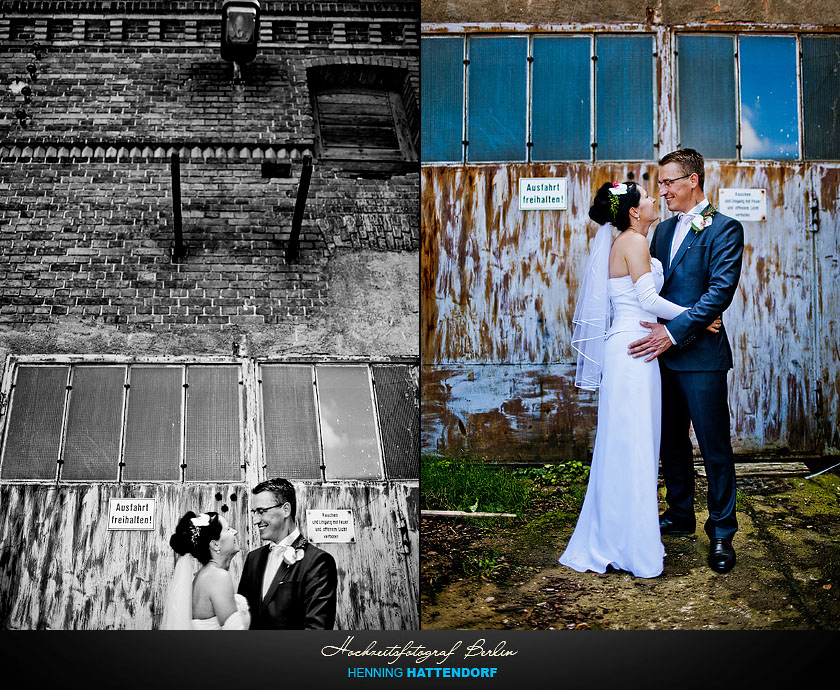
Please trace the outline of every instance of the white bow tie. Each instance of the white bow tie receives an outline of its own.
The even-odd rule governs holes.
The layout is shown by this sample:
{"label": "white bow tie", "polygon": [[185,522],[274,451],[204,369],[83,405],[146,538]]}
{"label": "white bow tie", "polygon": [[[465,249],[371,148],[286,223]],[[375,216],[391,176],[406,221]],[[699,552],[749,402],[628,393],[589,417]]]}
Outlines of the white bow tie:
{"label": "white bow tie", "polygon": [[281,554],[291,546],[290,544],[274,543],[270,543],[270,551],[273,552],[276,550],[279,550]]}

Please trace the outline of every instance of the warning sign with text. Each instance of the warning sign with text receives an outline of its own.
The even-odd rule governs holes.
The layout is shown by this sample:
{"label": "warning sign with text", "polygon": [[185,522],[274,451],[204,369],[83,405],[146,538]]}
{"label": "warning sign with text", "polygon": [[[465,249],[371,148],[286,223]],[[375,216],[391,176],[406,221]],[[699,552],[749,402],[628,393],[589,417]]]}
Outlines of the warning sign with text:
{"label": "warning sign with text", "polygon": [[108,530],[153,530],[155,526],[155,510],[156,498],[111,498],[109,502]]}
{"label": "warning sign with text", "polygon": [[766,221],[766,193],[764,189],[754,188],[726,188],[719,190],[719,209],[721,213],[741,221]]}
{"label": "warning sign with text", "polygon": [[355,542],[355,530],[353,514],[351,510],[307,510],[307,537],[311,542],[330,543],[344,543]]}

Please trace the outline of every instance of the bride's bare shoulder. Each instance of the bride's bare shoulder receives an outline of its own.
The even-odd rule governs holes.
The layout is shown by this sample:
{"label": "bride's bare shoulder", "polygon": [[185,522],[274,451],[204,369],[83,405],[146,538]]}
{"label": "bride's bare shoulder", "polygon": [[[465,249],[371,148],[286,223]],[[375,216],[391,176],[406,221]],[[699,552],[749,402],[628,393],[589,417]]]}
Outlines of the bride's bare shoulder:
{"label": "bride's bare shoulder", "polygon": [[629,231],[621,234],[615,241],[614,247],[616,251],[626,256],[635,256],[642,257],[650,254],[649,245],[645,236],[635,232]]}

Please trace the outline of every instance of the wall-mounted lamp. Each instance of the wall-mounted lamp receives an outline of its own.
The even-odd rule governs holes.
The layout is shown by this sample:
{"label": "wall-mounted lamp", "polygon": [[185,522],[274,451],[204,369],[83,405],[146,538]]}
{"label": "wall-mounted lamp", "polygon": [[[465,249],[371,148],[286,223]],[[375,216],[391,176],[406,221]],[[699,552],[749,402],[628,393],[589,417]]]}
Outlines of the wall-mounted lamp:
{"label": "wall-mounted lamp", "polygon": [[31,99],[32,91],[30,85],[26,85],[21,89],[21,93],[24,97],[24,101],[27,105],[31,103]]}
{"label": "wall-mounted lamp", "polygon": [[18,120],[21,127],[25,127],[29,118],[28,113],[22,108],[17,108],[14,112],[15,116]]}
{"label": "wall-mounted lamp", "polygon": [[235,79],[239,77],[241,65],[251,62],[256,56],[259,33],[260,3],[256,0],[225,0],[222,5],[221,48],[221,57],[226,61],[234,63],[234,73]]}
{"label": "wall-mounted lamp", "polygon": [[35,63],[27,63],[26,68],[32,81],[36,81],[38,73],[37,66]]}

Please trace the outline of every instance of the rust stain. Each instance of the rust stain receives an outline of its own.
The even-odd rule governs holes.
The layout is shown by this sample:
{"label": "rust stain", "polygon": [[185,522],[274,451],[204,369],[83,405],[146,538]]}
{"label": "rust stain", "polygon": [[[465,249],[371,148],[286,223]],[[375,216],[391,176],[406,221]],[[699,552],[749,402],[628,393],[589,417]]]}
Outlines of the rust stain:
{"label": "rust stain", "polygon": [[823,169],[820,180],[820,207],[822,211],[829,211],[836,212],[838,203],[838,193],[840,193],[840,169],[832,167]]}
{"label": "rust stain", "polygon": [[[658,198],[656,164],[543,164],[425,168],[429,189],[444,190],[443,198],[423,198],[424,224],[428,218],[437,246],[424,245],[425,265],[437,280],[423,283],[436,291],[423,295],[424,310],[437,318],[425,331],[423,363],[432,367],[570,365],[574,362],[568,343],[569,324],[589,243],[597,228],[586,217],[593,191],[604,182],[625,180],[630,172]],[[738,291],[724,318],[736,365],[730,374],[730,397],[736,452],[748,454],[782,448],[804,452],[818,452],[818,437],[837,439],[834,423],[838,413],[838,315],[840,272],[836,215],[840,168],[794,162],[742,163],[707,161],[706,195],[716,205],[719,188],[766,188],[768,217],[763,223],[746,223],[743,271]],[[559,439],[558,447],[573,448],[576,429],[534,421],[543,407],[520,406],[530,393],[500,397],[494,409],[467,412],[462,397],[446,386],[459,376],[444,376],[427,392],[424,381],[424,424],[433,419],[432,429],[424,437],[424,447],[451,449],[469,447],[515,453],[525,448],[540,449],[548,437]],[[563,212],[518,212],[515,196],[517,180],[524,177],[568,177],[568,210]],[[566,396],[539,394],[557,420],[573,419],[577,393],[571,389]],[[812,175],[823,217],[814,249],[809,236]],[[826,411],[822,423],[816,420],[811,370],[820,365]],[[505,378],[498,370],[484,369],[484,381],[491,389]],[[823,329],[815,336],[814,301],[819,305]],[[822,356],[818,358],[813,348],[816,336]],[[812,260],[818,263],[818,275],[812,275]],[[459,208],[456,222],[449,209]]]}

